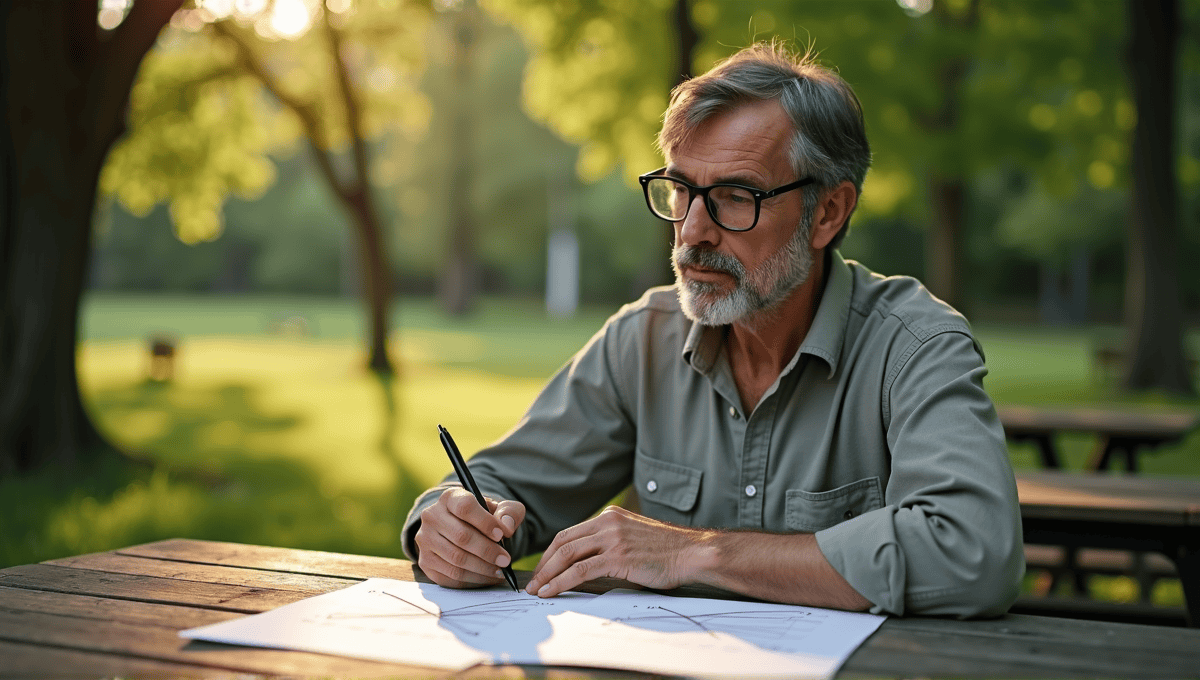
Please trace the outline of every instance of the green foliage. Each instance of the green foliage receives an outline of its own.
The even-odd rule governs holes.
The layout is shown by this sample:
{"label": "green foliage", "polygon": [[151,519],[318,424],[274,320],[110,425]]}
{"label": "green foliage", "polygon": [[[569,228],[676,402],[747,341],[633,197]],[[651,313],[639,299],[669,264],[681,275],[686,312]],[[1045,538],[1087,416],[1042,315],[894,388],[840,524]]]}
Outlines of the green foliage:
{"label": "green foliage", "polygon": [[673,4],[672,0],[482,0],[481,5],[518,28],[533,52],[526,74],[522,99],[533,118],[546,124],[566,140],[580,146],[577,168],[584,181],[595,181],[609,174],[622,160],[630,177],[655,166],[658,157],[653,142],[670,87],[677,81],[672,31],[667,27]]}
{"label": "green foliage", "polygon": [[[230,193],[249,198],[257,197],[274,179],[274,168],[264,155],[283,140],[273,134],[281,129],[270,121],[275,117],[259,96],[254,80],[235,69],[233,52],[228,45],[213,44],[197,36],[175,35],[147,56],[131,96],[131,133],[114,148],[102,172],[100,183],[102,192],[116,196],[127,210],[144,218],[157,203],[168,202],[178,237],[189,244],[214,239],[222,230],[221,207]],[[207,53],[207,60],[197,60],[196,52]]]}
{"label": "green foliage", "polygon": [[[409,136],[419,135],[427,125],[431,110],[414,85],[423,65],[422,36],[429,19],[427,3],[365,0],[336,13],[321,4],[313,5],[301,31],[283,36],[272,22],[270,4],[250,15],[241,14],[241,4],[199,2],[180,14],[144,62],[131,97],[129,135],[114,148],[102,174],[101,191],[116,196],[131,213],[145,216],[156,203],[167,202],[179,238],[188,243],[214,239],[222,232],[222,206],[229,195],[256,198],[276,179],[270,155],[292,145],[301,134],[319,149],[337,151],[349,145],[352,135],[335,57],[344,62],[365,138],[376,138],[390,131]],[[341,42],[338,55],[333,54],[333,31]]]}
{"label": "green foliage", "polygon": [[[693,69],[702,73],[716,61],[753,42],[778,37],[816,53],[854,86],[863,102],[875,158],[860,207],[862,217],[903,215],[920,222],[925,214],[924,180],[931,175],[962,177],[998,167],[1023,167],[1034,176],[1026,203],[1064,200],[1084,203],[1097,192],[1121,186],[1127,173],[1128,133],[1135,120],[1120,62],[1124,20],[1121,3],[1074,0],[1053,3],[994,0],[934,2],[934,11],[921,15],[893,2],[695,0],[690,15],[701,37]],[[672,79],[668,71],[677,58],[669,2],[554,0],[489,0],[483,5],[520,29],[534,55],[525,82],[525,102],[532,115],[568,139],[583,144],[579,160],[580,176],[593,180],[621,162],[630,177],[656,164],[653,142]],[[1005,232],[1009,242],[1042,256],[1051,245],[1078,240],[1072,225],[1062,230],[1049,214],[1024,207],[1013,219],[1037,218],[1036,224]]]}

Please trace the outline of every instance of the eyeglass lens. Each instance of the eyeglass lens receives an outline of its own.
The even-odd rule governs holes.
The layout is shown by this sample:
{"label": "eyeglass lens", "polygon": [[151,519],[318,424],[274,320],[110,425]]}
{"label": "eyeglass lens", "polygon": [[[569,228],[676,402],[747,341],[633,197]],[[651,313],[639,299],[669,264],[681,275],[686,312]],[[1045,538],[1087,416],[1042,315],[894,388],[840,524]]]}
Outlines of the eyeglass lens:
{"label": "eyeglass lens", "polygon": [[[748,191],[739,187],[724,185],[716,185],[708,189],[705,202],[711,215],[718,224],[733,229],[750,229],[756,220],[756,198]],[[687,215],[693,195],[691,189],[687,185],[670,178],[660,177],[650,179],[646,188],[652,210],[662,218],[673,221],[683,220]]]}

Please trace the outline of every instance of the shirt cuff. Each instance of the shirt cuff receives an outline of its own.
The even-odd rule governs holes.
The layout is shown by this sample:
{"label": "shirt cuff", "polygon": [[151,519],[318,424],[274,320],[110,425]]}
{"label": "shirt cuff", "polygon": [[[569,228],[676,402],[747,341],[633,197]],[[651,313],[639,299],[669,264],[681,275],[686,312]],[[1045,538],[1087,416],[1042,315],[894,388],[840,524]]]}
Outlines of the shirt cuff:
{"label": "shirt cuff", "polygon": [[872,603],[870,612],[874,614],[888,614],[900,616],[904,614],[906,573],[905,560],[893,526],[895,508],[883,507],[817,532],[815,536],[819,548],[827,561],[857,592]]}

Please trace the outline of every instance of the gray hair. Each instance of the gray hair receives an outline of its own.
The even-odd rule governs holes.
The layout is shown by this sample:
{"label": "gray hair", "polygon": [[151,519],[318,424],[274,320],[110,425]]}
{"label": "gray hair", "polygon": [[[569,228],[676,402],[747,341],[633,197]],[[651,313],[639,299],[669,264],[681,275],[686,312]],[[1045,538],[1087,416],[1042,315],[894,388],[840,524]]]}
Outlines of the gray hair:
{"label": "gray hair", "polygon": [[[861,105],[849,84],[833,71],[816,63],[814,54],[795,55],[778,42],[751,45],[725,59],[705,74],[688,80],[674,88],[658,140],[659,149],[669,158],[700,124],[714,114],[732,109],[744,102],[777,99],[791,120],[794,130],[789,156],[797,177],[812,176],[816,182],[804,188],[805,224],[810,223],[822,190],[849,180],[860,194],[871,159]],[[849,228],[849,216],[828,247],[838,248]]]}

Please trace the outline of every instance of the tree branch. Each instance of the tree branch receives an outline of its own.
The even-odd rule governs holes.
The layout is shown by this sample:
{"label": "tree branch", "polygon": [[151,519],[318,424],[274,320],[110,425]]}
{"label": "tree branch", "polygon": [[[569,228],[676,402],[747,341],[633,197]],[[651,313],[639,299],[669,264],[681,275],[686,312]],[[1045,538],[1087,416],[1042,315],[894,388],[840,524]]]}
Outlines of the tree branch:
{"label": "tree branch", "polygon": [[[143,59],[156,42],[163,28],[185,0],[137,0],[121,25],[97,47],[97,57],[88,74],[88,106],[96,126],[104,126],[115,120],[118,124],[115,130],[95,129],[94,133],[100,138],[113,141],[124,132],[125,111],[132,87]],[[89,17],[94,28],[96,20],[95,7],[91,6]]]}
{"label": "tree branch", "polygon": [[368,160],[368,154],[362,133],[361,108],[356,93],[349,80],[349,75],[341,53],[342,41],[341,33],[333,27],[330,21],[330,12],[324,12],[324,21],[328,43],[344,105],[351,142],[358,189],[365,192],[370,190]]}
{"label": "tree branch", "polygon": [[285,107],[291,110],[300,118],[319,168],[332,189],[344,199],[351,194],[351,188],[347,187],[338,176],[330,157],[324,132],[320,122],[313,109],[282,89],[279,84],[270,74],[262,62],[255,55],[248,43],[228,26],[226,20],[212,24],[215,31],[233,41],[238,50],[241,63],[262,85],[269,92]]}

